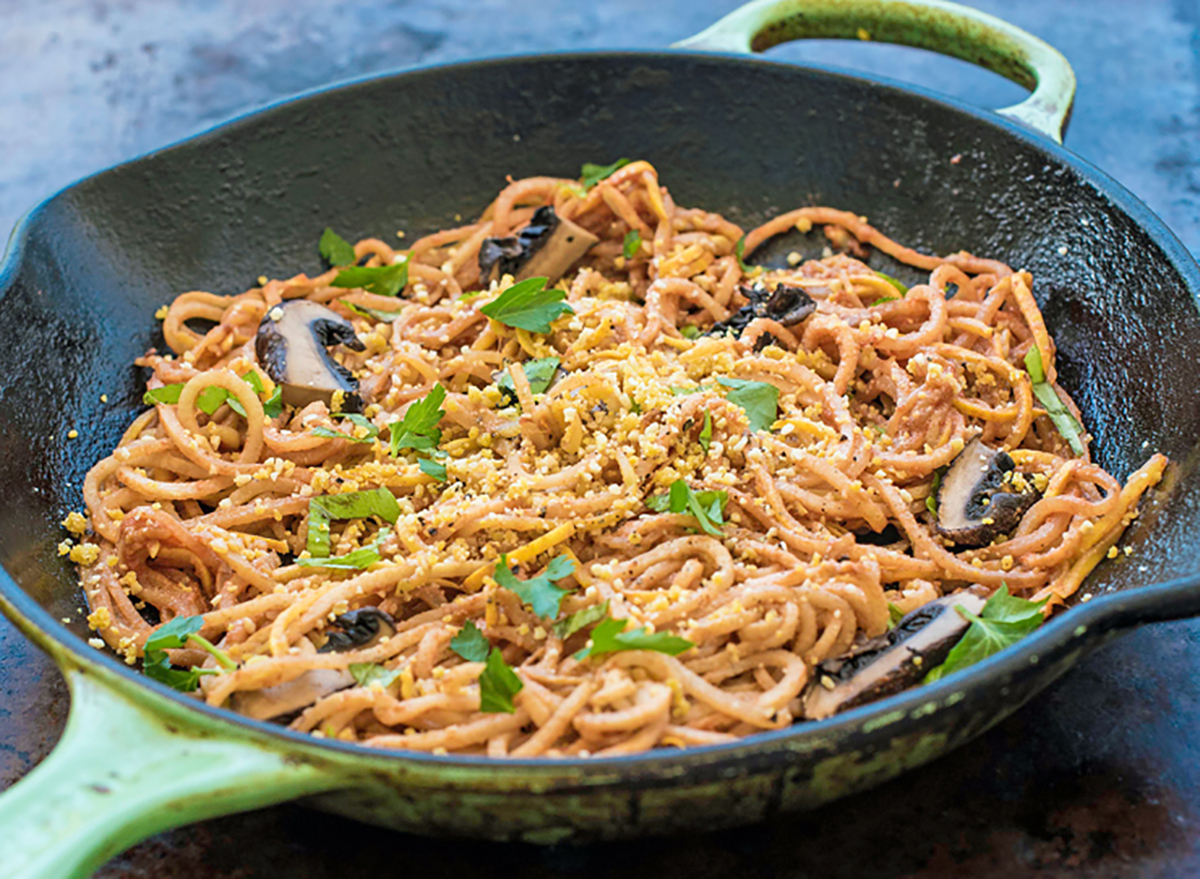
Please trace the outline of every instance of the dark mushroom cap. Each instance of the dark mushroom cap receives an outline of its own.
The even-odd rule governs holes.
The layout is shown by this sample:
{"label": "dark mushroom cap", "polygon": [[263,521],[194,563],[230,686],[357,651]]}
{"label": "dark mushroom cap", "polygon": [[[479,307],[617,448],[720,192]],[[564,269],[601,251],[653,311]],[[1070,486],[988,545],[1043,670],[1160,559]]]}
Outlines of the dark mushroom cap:
{"label": "dark mushroom cap", "polygon": [[815,671],[814,680],[804,698],[804,716],[809,719],[822,719],[856,706],[893,694],[916,684],[931,670],[942,663],[967,630],[969,622],[953,608],[958,605],[977,616],[981,611],[986,599],[971,590],[938,598],[907,614],[888,633],[864,642],[844,656],[820,662]]}
{"label": "dark mushroom cap", "polygon": [[366,607],[337,616],[332,625],[341,631],[330,631],[326,644],[321,647],[319,652],[341,652],[370,646],[378,640],[391,637],[396,631],[394,619],[386,612],[376,607]]}
{"label": "dark mushroom cap", "polygon": [[258,327],[255,346],[258,362],[272,379],[282,387],[282,399],[285,404],[299,407],[318,400],[330,403],[334,392],[341,390],[345,395],[342,411],[359,411],[362,402],[357,394],[358,382],[350,371],[332,359],[326,348],[340,344],[358,352],[365,349],[350,323],[325,306],[305,299],[296,299],[281,303],[269,309]]}
{"label": "dark mushroom cap", "polygon": [[535,212],[529,224],[513,236],[486,238],[482,243],[478,259],[481,280],[486,281],[508,274],[519,280],[536,276],[546,276],[549,284],[555,282],[598,241],[597,237],[581,227],[558,216],[552,206],[544,206]]}
{"label": "dark mushroom cap", "polygon": [[759,280],[752,284],[739,286],[739,291],[750,301],[725,320],[715,323],[707,334],[712,335],[722,334],[731,331],[740,338],[742,333],[753,320],[760,318],[771,319],[785,327],[796,326],[816,311],[817,303],[801,288],[781,283],[770,289]]}
{"label": "dark mushroom cap", "polygon": [[937,530],[959,547],[976,547],[986,545],[996,538],[1013,530],[1027,510],[1038,499],[1038,492],[1031,488],[1021,491],[1014,487],[1008,474],[1014,470],[1015,464],[1007,452],[991,449],[977,437],[967,444],[951,463],[942,480],[938,493]]}

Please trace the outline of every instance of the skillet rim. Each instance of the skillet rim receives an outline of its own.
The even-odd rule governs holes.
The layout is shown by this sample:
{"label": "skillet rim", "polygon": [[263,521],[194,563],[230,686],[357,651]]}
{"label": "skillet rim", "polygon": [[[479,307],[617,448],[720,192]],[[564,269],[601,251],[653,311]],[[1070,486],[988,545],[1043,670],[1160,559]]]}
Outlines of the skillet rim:
{"label": "skillet rim", "polygon": [[[939,702],[945,708],[950,697],[1000,685],[1028,665],[1037,665],[1039,655],[1069,649],[1073,638],[1081,649],[1103,633],[1155,618],[1160,599],[1200,590],[1200,573],[1103,595],[1069,609],[1014,645],[964,671],[932,684],[919,686],[816,722],[795,723],[778,730],[755,733],[733,742],[598,758],[498,758],[380,749],[317,737],[213,707],[152,680],[105,651],[94,649],[45,610],[0,566],[0,591],[17,612],[63,649],[84,669],[95,665],[133,685],[143,687],[213,721],[230,724],[247,734],[277,737],[301,749],[326,749],[344,758],[414,764],[432,770],[448,768],[514,770],[524,773],[555,776],[575,773],[582,784],[591,777],[634,774],[640,769],[669,771],[710,764],[737,762],[759,755],[787,753],[786,743],[809,739],[837,741],[853,734],[869,739],[892,735],[892,724],[877,723],[885,715],[904,714],[897,722],[917,722],[913,712],[926,703]],[[26,212],[14,226],[0,261],[0,305],[4,301],[20,268],[27,238],[40,213],[56,199],[79,186],[158,156],[198,146],[243,126],[255,125],[288,106],[340,90],[368,88],[384,80],[438,75],[446,72],[544,63],[585,62],[595,59],[674,62],[679,59],[818,75],[916,98],[964,115],[993,130],[992,134],[1016,139],[1075,171],[1074,187],[1090,183],[1103,198],[1137,224],[1156,243],[1192,293],[1193,304],[1200,308],[1200,265],[1169,227],[1145,203],[1104,171],[1044,135],[996,113],[923,87],[834,65],[792,63],[739,53],[678,50],[561,51],[516,53],[475,60],[421,64],[343,80],[301,92],[236,115],[186,137],[81,178],[55,191]]]}

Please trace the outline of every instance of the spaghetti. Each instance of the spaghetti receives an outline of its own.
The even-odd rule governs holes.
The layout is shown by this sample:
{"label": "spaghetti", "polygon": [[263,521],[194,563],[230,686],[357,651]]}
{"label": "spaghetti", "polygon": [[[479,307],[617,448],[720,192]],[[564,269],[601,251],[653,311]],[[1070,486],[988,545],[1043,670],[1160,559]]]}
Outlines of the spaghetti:
{"label": "spaghetti", "polygon": [[[715,213],[677,206],[649,163],[638,160],[591,184],[544,176],[510,182],[476,222],[427,235],[403,252],[376,238],[354,244],[353,258],[367,267],[407,264],[407,285],[399,298],[333,284],[340,272],[268,281],[238,296],[187,291],[171,302],[162,324],[169,354],[147,353],[151,390],[183,385],[134,420],[115,450],[88,473],[76,547],[93,629],[133,664],[160,623],[190,616],[229,661],[222,666],[192,643],[169,652],[173,665],[201,667],[199,697],[270,718],[272,697],[293,699],[274,716],[296,729],[376,747],[503,756],[607,755],[722,742],[804,720],[803,696],[820,664],[888,631],[891,618],[973,585],[1061,604],[1111,549],[1167,463],[1156,454],[1123,485],[1068,445],[1023,366],[1035,348],[1048,385],[1075,419],[1080,414],[1056,382],[1054,347],[1023,272],[964,253],[935,258],[901,246],[853,214],[820,206],[789,211],[748,232]],[[256,330],[273,307],[301,298],[327,306],[353,324],[363,351],[337,350],[335,358],[357,377],[365,408],[355,423],[337,411],[342,395],[269,414],[274,384],[255,354]],[[599,239],[557,284],[570,308],[542,334],[491,319],[481,310],[514,284],[511,276],[481,282],[480,249],[523,228],[546,206]],[[964,550],[937,530],[935,480],[975,438],[1012,459],[1009,475],[1037,494],[1012,530]],[[822,227],[836,253],[767,271],[741,262],[773,235]],[[319,499],[381,490],[396,500],[393,516],[316,517]],[[426,441],[391,449],[400,422],[440,386],[445,392]],[[930,275],[910,290],[866,267],[867,246]],[[811,310],[798,322],[752,306],[755,297],[782,289]],[[487,711],[492,678],[506,681],[510,705]],[[327,541],[324,558],[310,552],[317,529]],[[351,638],[354,619],[374,637]],[[313,685],[295,705],[298,680]]]}

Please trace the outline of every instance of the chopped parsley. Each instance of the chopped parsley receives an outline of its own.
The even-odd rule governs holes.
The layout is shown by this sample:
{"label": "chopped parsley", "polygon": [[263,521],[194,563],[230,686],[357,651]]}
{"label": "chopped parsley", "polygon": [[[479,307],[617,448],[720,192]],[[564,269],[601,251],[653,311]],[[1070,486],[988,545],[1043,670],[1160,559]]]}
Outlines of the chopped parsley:
{"label": "chopped parsley", "polygon": [[367,433],[363,436],[359,436],[343,433],[324,426],[318,426],[312,430],[312,434],[319,437],[344,439],[356,443],[372,443],[379,433],[379,428],[363,415],[355,413],[335,413],[330,417],[339,417],[347,419],[356,426],[366,429]]}
{"label": "chopped parsley", "polygon": [[769,430],[777,419],[779,391],[775,386],[764,382],[742,380],[720,376],[718,383],[731,390],[725,395],[727,399],[742,408],[746,413],[751,431]]}
{"label": "chopped parsley", "polygon": [[635,229],[628,231],[624,237],[623,244],[623,255],[626,260],[630,260],[639,252],[642,243],[642,239],[639,231]]}
{"label": "chopped parsley", "polygon": [[[198,394],[196,400],[196,406],[208,415],[213,415],[222,404],[228,404],[232,410],[242,417],[246,417],[246,412],[236,397],[223,387],[208,386]],[[176,383],[145,391],[143,401],[145,405],[166,404],[178,404],[185,383]],[[277,384],[271,395],[262,403],[265,417],[276,418],[282,410],[282,388]],[[241,376],[261,398],[265,388],[257,371],[251,369]]]}
{"label": "chopped parsley", "polygon": [[378,663],[351,663],[347,668],[358,685],[365,688],[375,687],[387,688],[398,678],[401,673],[400,669],[388,669]]}
{"label": "chopped parsley", "polygon": [[[522,363],[521,367],[529,384],[531,393],[536,394],[545,393],[553,383],[556,374],[561,361],[558,357],[547,357],[532,360]],[[510,370],[506,369],[501,375],[497,382],[497,387],[504,396],[505,405],[513,405],[516,401],[516,390]]]}
{"label": "chopped parsley", "polygon": [[438,482],[443,483],[447,481],[447,470],[444,464],[428,458],[419,458],[418,465],[421,472]]}
{"label": "chopped parsley", "polygon": [[1042,357],[1038,345],[1032,345],[1025,355],[1025,363],[1026,369],[1032,380],[1032,391],[1061,435],[1066,439],[1073,452],[1077,455],[1085,454],[1082,439],[1083,428],[1061,400],[1054,388],[1046,379]]}
{"label": "chopped parsley", "polygon": [[[876,271],[875,274],[890,284],[899,292],[901,297],[905,296],[910,289],[897,279],[880,271]],[[881,300],[884,301],[893,301],[891,300]]]}
{"label": "chopped parsley", "polygon": [[712,424],[711,412],[706,409],[702,429],[699,435],[699,443],[704,453],[707,455],[709,451],[713,429]]}
{"label": "chopped parsley", "polygon": [[487,658],[485,668],[479,677],[480,695],[480,710],[484,713],[515,713],[513,697],[523,689],[523,684],[517,675],[505,661],[499,648],[493,648]]}
{"label": "chopped parsley", "polygon": [[871,303],[868,307],[873,307],[890,302],[899,301],[899,297],[884,296]]}
{"label": "chopped parsley", "polygon": [[744,233],[735,244],[735,253],[739,266],[743,272],[748,273],[752,271],[755,267],[746,264],[743,259],[746,235]]}
{"label": "chopped parsley", "polygon": [[346,266],[353,265],[357,260],[353,246],[330,228],[326,227],[319,241],[319,251],[322,257],[332,266]]}
{"label": "chopped parsley", "polygon": [[491,319],[508,326],[538,333],[550,333],[552,322],[562,316],[575,314],[571,306],[565,303],[566,291],[556,288],[546,288],[547,277],[537,277],[524,280],[513,285],[504,291],[495,299],[481,307],[480,311]]}
{"label": "chopped parsley", "polygon": [[441,406],[445,399],[446,389],[438,382],[426,396],[411,403],[400,421],[392,422],[389,426],[391,455],[396,458],[403,449],[426,450],[436,448],[441,438],[441,432],[437,425],[445,414]]}
{"label": "chopped parsley", "polygon": [[191,692],[197,688],[200,676],[219,674],[215,669],[192,668],[184,669],[173,667],[165,650],[182,648],[190,644],[204,650],[213,656],[222,669],[230,672],[238,667],[226,653],[198,634],[204,623],[202,616],[175,617],[148,636],[144,645],[143,668],[147,676],[180,691]]}
{"label": "chopped parsley", "polygon": [[331,557],[327,556],[297,559],[295,564],[306,567],[318,567],[342,570],[363,570],[380,561],[382,557],[379,548],[390,535],[390,530],[382,527],[372,542],[341,556]]}
{"label": "chopped parsley", "polygon": [[609,165],[603,166],[591,163],[584,163],[581,168],[580,177],[580,182],[585,193],[624,166],[630,164],[630,159],[622,158]]}
{"label": "chopped parsley", "polygon": [[1048,599],[1035,602],[1011,596],[1005,584],[989,598],[978,617],[957,604],[954,609],[971,623],[963,637],[950,652],[943,664],[931,670],[924,679],[924,683],[930,683],[983,660],[1013,644],[1040,626],[1044,619],[1042,608]]}
{"label": "chopped parsley", "polygon": [[499,585],[513,592],[540,617],[544,619],[552,619],[558,616],[562,600],[572,590],[554,586],[555,582],[563,580],[575,571],[576,563],[568,556],[559,556],[552,560],[543,574],[526,580],[519,580],[508,565],[507,556],[503,553],[495,567],[493,575]]}
{"label": "chopped parsley", "polygon": [[386,487],[379,488],[335,495],[328,495],[311,498],[309,502],[307,549],[312,558],[328,558],[330,550],[329,524],[333,520],[359,519],[375,516],[394,525],[400,516],[400,508],[393,494]]}
{"label": "chopped parsley", "polygon": [[337,300],[352,312],[366,317],[370,317],[382,322],[391,323],[397,320],[402,314],[403,310],[392,311],[388,311],[357,305],[343,298]]}
{"label": "chopped parsley", "polygon": [[350,289],[362,289],[381,296],[396,297],[408,283],[408,260],[405,256],[400,262],[381,266],[352,266],[341,270],[330,284],[335,287]]}
{"label": "chopped parsley", "polygon": [[687,324],[680,328],[680,333],[683,338],[690,340],[694,340],[700,337],[701,331],[699,326],[692,324]]}
{"label": "chopped parsley", "polygon": [[936,519],[938,515],[938,494],[943,476],[946,469],[945,467],[935,469],[930,491],[925,500],[925,505],[927,509]]}
{"label": "chopped parsley", "polygon": [[472,620],[467,620],[449,644],[450,649],[466,661],[475,662],[483,662],[488,658],[490,643]]}
{"label": "chopped parsley", "polygon": [[680,478],[673,482],[667,494],[652,496],[646,499],[645,503],[651,509],[657,512],[688,513],[695,518],[701,530],[713,536],[721,536],[719,526],[724,526],[723,511],[728,499],[728,493],[724,491],[703,490],[699,492],[694,492],[684,479]]}
{"label": "chopped parsley", "polygon": [[555,635],[564,641],[576,632],[605,618],[608,614],[609,602],[606,600],[600,604],[587,607],[570,615],[554,624],[552,628]]}
{"label": "chopped parsley", "polygon": [[628,620],[607,618],[591,631],[591,645],[573,654],[575,659],[580,660],[612,653],[634,650],[649,650],[674,656],[686,651],[694,646],[693,642],[667,632],[648,633],[644,626],[625,632]]}
{"label": "chopped parsley", "polygon": [[889,613],[889,621],[888,628],[893,629],[906,614],[895,604],[889,601],[887,605]]}

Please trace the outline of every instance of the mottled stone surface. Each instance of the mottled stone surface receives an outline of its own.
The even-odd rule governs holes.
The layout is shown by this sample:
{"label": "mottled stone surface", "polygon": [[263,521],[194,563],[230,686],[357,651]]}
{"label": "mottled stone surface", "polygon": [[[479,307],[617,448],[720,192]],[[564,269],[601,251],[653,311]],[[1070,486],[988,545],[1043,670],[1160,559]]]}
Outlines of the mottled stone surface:
{"label": "mottled stone surface", "polygon": [[[1200,874],[1200,623],[1183,622],[1135,632],[1091,657],[1034,703],[976,743],[917,774],[812,814],[791,816],[737,832],[582,849],[543,849],[423,840],[377,830],[296,807],[280,807],[172,831],[136,847],[104,868],[102,877],[245,879],[346,879],[402,872],[431,877],[690,877],[958,877],[1045,876],[1170,877]],[[72,180],[300,90],[418,63],[448,62],[502,53],[591,48],[659,48],[702,28],[735,5],[727,0],[611,0],[607,2],[492,0],[359,0],[197,0],[191,3],[0,0],[0,228],[8,229],[25,209]],[[1200,4],[1193,0],[980,0],[976,5],[1032,31],[1063,50],[1075,65],[1081,87],[1068,146],[1121,181],[1159,213],[1194,252],[1200,250],[1198,99],[1200,95]],[[48,752],[64,723],[68,698],[54,668],[8,625],[0,621],[0,788],[12,783]],[[812,43],[775,49],[774,57],[854,68],[917,83],[987,106],[1019,101],[1020,89],[992,75],[917,51],[856,43]]]}

